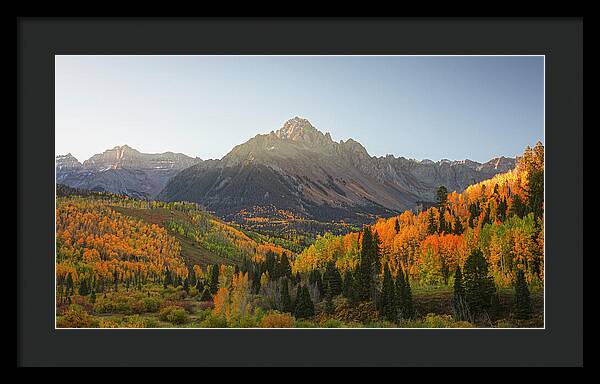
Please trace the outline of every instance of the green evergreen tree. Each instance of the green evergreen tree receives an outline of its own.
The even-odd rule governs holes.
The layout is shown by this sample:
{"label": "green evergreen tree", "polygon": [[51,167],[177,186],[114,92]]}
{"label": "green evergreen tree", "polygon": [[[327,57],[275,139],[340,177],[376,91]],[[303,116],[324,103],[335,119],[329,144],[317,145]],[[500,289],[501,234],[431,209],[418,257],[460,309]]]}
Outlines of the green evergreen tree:
{"label": "green evergreen tree", "polygon": [[311,299],[310,294],[307,287],[302,284],[298,289],[294,314],[296,318],[309,318],[314,316],[314,305]]}
{"label": "green evergreen tree", "polygon": [[529,188],[528,195],[528,208],[529,212],[533,212],[536,219],[543,218],[544,187],[544,170],[534,169],[528,174],[528,184]]}
{"label": "green evergreen tree", "polygon": [[114,291],[116,292],[118,291],[118,287],[119,277],[117,269],[115,267],[113,274],[114,282],[113,280],[114,286]]}
{"label": "green evergreen tree", "polygon": [[183,282],[183,290],[187,293],[185,294],[189,294],[190,285],[189,284],[188,278],[185,278]]}
{"label": "green evergreen tree", "polygon": [[92,290],[90,296],[90,302],[93,304],[95,304],[96,300],[96,294],[95,290]]}
{"label": "green evergreen tree", "polygon": [[252,285],[251,290],[253,294],[258,294],[260,291],[261,284],[260,280],[260,276],[258,268],[256,268],[254,272],[254,275],[252,281]]}
{"label": "green evergreen tree", "polygon": [[204,302],[208,301],[212,301],[212,296],[210,292],[210,290],[208,286],[204,286],[202,292],[200,299],[200,301],[204,301]]}
{"label": "green evergreen tree", "polygon": [[273,251],[268,251],[266,255],[265,262],[266,271],[267,271],[270,278],[272,279],[276,279],[278,278],[277,274],[275,253],[271,252]]}
{"label": "green evergreen tree", "polygon": [[530,298],[530,294],[525,277],[525,275],[522,269],[519,269],[516,276],[515,291],[515,317],[518,319],[530,319],[532,311]]}
{"label": "green evergreen tree", "polygon": [[428,235],[432,235],[436,233],[438,228],[433,211],[432,209],[429,209],[428,220],[427,233]]}
{"label": "green evergreen tree", "polygon": [[170,285],[172,285],[172,279],[171,274],[168,268],[169,267],[167,267],[164,274],[165,274],[163,282],[163,285],[165,289]]}
{"label": "green evergreen tree", "polygon": [[462,276],[464,284],[465,296],[469,309],[472,315],[479,315],[490,310],[492,306],[492,300],[496,290],[493,278],[489,276],[489,269],[488,264],[480,249],[474,249],[465,262]]}
{"label": "green evergreen tree", "polygon": [[66,288],[65,289],[65,293],[67,297],[73,294],[74,290],[74,282],[72,276],[70,272],[68,272],[65,280],[65,284]]}
{"label": "green evergreen tree", "polygon": [[210,288],[211,295],[212,294],[216,294],[218,290],[219,279],[219,275],[220,265],[215,263],[211,269]]}
{"label": "green evergreen tree", "polygon": [[454,316],[456,320],[470,320],[469,312],[465,297],[465,292],[463,284],[462,273],[460,267],[457,267],[455,273],[454,277],[453,298],[453,308]]}
{"label": "green evergreen tree", "polygon": [[506,220],[507,206],[506,198],[502,198],[499,202],[498,204],[497,211],[497,217],[499,221],[503,222]]}
{"label": "green evergreen tree", "polygon": [[405,301],[404,297],[405,293],[404,271],[400,268],[397,273],[394,286],[395,291],[394,293],[394,297],[396,316],[395,320],[399,323],[406,318],[405,309],[404,310]]}
{"label": "green evergreen tree", "polygon": [[318,269],[314,269],[309,276],[309,283],[312,284],[316,284],[318,288],[320,298],[321,297],[323,297],[325,293],[325,286],[324,288],[323,282],[320,271]]}
{"label": "green evergreen tree", "polygon": [[79,285],[78,294],[82,296],[85,296],[89,294],[89,290],[88,286],[87,281],[86,279],[82,278]]}
{"label": "green evergreen tree", "polygon": [[195,287],[197,283],[196,275],[193,269],[191,269],[188,274],[190,281],[189,279],[189,284],[191,287]]}
{"label": "green evergreen tree", "polygon": [[363,231],[361,242],[361,256],[356,275],[355,274],[357,299],[361,301],[367,301],[373,299],[375,287],[374,274],[376,273],[377,253],[377,245],[374,241],[373,235],[367,226]]}
{"label": "green evergreen tree", "polygon": [[520,196],[521,195],[515,194],[513,198],[513,201],[511,206],[509,210],[509,215],[512,216],[519,216],[517,217],[522,218],[525,216],[526,212],[526,208]]}
{"label": "green evergreen tree", "polygon": [[292,277],[292,271],[287,254],[284,252],[281,257],[280,259],[279,266],[279,276],[290,278]]}
{"label": "green evergreen tree", "polygon": [[350,303],[355,303],[357,299],[355,281],[354,277],[353,279],[353,274],[351,270],[347,270],[345,273],[344,280],[344,284],[343,293],[344,297],[348,299]]}
{"label": "green evergreen tree", "polygon": [[335,307],[333,303],[333,298],[332,289],[330,285],[326,285],[325,306],[325,312],[328,314],[333,314],[335,311]]}
{"label": "green evergreen tree", "polygon": [[413,302],[412,292],[408,275],[407,272],[404,276],[404,281],[403,304],[403,309],[404,315],[403,313],[404,318],[412,319],[415,315],[415,312]]}
{"label": "green evergreen tree", "polygon": [[330,262],[326,264],[326,269],[323,275],[323,284],[331,289],[332,296],[336,296],[342,293],[342,279],[339,271],[336,266],[334,262]]}
{"label": "green evergreen tree", "polygon": [[453,230],[454,234],[459,235],[463,233],[463,226],[458,216],[459,215],[455,216],[454,226]]}
{"label": "green evergreen tree", "polygon": [[282,311],[291,313],[293,310],[290,294],[289,293],[288,282],[287,278],[283,277],[282,280],[281,300],[282,306]]}
{"label": "green evergreen tree", "polygon": [[384,267],[384,275],[382,285],[382,289],[380,297],[380,313],[386,320],[391,321],[395,321],[397,317],[397,309],[396,307],[394,283],[389,269],[387,263]]}
{"label": "green evergreen tree", "polygon": [[396,233],[399,233],[400,231],[400,226],[398,218],[396,218],[395,221],[394,228]]}
{"label": "green evergreen tree", "polygon": [[437,200],[437,204],[439,211],[440,215],[439,222],[438,233],[448,232],[446,223],[445,219],[445,215],[447,203],[448,192],[446,186],[440,186],[436,193]]}

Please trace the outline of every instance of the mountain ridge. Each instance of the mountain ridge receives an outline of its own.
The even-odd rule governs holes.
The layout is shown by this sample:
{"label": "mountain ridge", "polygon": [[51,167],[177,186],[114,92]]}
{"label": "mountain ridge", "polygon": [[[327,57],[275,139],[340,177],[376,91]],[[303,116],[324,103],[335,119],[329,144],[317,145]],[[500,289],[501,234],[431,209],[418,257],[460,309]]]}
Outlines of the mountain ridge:
{"label": "mountain ridge", "polygon": [[363,145],[353,139],[334,141],[329,133],[323,133],[317,129],[306,119],[295,117],[285,122],[278,130],[265,134],[259,134],[234,148],[219,160],[206,161],[187,168],[172,178],[156,197],[167,201],[184,200],[196,202],[224,217],[233,217],[237,211],[273,204],[303,217],[324,220],[348,220],[358,222],[370,220],[373,215],[382,215],[414,208],[422,201],[433,201],[436,187],[444,185],[450,190],[461,191],[471,183],[483,180],[514,167],[515,159],[499,157],[482,164],[471,160],[451,161],[418,161],[390,155],[379,157],[371,156]]}
{"label": "mountain ridge", "polygon": [[169,179],[181,170],[203,161],[198,158],[193,158],[180,153],[168,152],[153,154],[142,153],[125,144],[106,150],[100,154],[96,154],[81,163],[70,153],[56,156],[56,181],[71,187],[123,194],[140,198],[150,198],[156,196],[164,187]]}

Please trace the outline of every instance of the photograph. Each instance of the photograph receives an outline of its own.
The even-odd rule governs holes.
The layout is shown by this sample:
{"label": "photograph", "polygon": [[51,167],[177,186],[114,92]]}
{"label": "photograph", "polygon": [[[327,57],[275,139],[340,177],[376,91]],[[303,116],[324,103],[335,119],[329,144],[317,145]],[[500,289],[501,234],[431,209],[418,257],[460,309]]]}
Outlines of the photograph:
{"label": "photograph", "polygon": [[187,329],[208,333],[211,329],[395,329],[399,332],[410,329],[545,329],[545,108],[546,55],[54,55],[54,60],[55,193],[54,310],[55,331],[98,328]]}

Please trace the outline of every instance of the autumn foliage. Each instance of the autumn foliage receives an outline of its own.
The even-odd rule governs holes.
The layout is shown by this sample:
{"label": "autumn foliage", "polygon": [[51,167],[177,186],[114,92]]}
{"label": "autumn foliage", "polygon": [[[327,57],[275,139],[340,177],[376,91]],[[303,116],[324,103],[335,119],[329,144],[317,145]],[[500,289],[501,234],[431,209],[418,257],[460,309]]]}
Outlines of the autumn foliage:
{"label": "autumn foliage", "polygon": [[[481,249],[491,266],[490,272],[499,286],[508,286],[515,282],[516,271],[523,269],[527,282],[543,281],[544,240],[543,235],[543,146],[539,142],[533,149],[527,148],[523,156],[518,158],[516,169],[470,186],[463,193],[452,192],[448,194],[446,201],[438,201],[438,205],[421,212],[406,211],[399,216],[378,220],[372,227],[381,240],[382,266],[387,264],[394,277],[400,269],[404,269],[412,279],[424,284],[436,285],[448,283],[457,266],[462,266],[473,249]],[[327,262],[334,261],[342,272],[356,268],[360,253],[360,233],[351,233],[344,236],[323,235],[297,257],[293,266],[293,272],[308,272],[315,269],[323,269]]]}

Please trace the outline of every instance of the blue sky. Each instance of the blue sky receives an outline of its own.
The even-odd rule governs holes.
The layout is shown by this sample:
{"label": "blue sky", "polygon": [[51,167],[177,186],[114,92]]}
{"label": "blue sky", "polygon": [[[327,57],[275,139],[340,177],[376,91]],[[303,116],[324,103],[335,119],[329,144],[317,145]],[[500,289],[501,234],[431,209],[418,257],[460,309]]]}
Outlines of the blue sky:
{"label": "blue sky", "polygon": [[172,151],[202,158],[221,158],[233,147],[260,133],[267,133],[281,127],[285,121],[295,116],[307,118],[319,130],[331,133],[333,140],[353,138],[363,144],[371,155],[382,156],[388,154],[418,159],[470,159],[483,162],[500,155],[514,156],[543,139],[544,57],[502,56],[472,57],[352,56],[56,56],[55,90],[56,100],[56,154],[71,153],[81,161],[114,146],[126,144],[143,152],[154,153]]}

